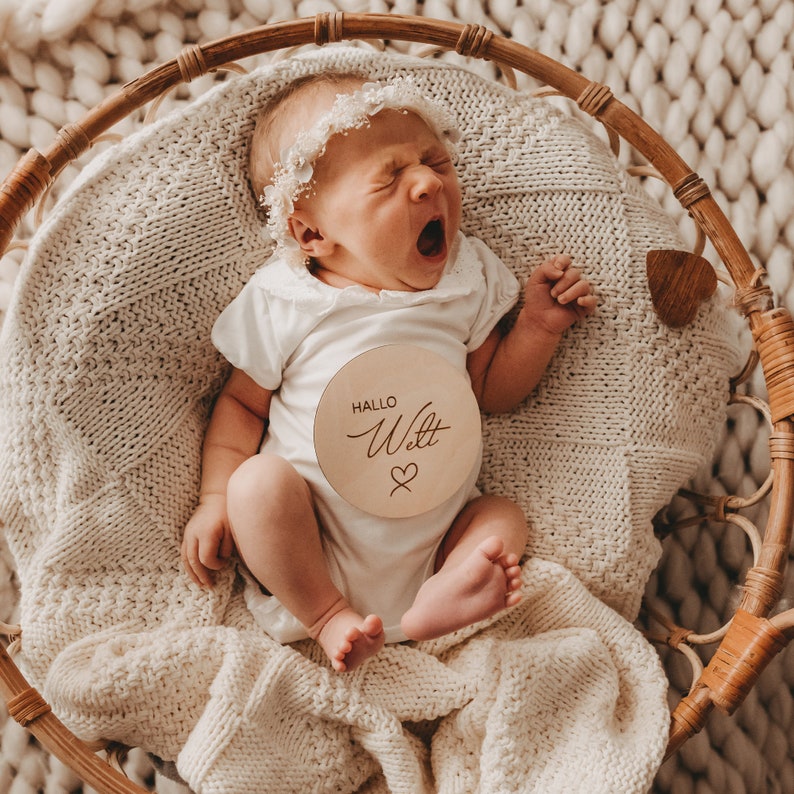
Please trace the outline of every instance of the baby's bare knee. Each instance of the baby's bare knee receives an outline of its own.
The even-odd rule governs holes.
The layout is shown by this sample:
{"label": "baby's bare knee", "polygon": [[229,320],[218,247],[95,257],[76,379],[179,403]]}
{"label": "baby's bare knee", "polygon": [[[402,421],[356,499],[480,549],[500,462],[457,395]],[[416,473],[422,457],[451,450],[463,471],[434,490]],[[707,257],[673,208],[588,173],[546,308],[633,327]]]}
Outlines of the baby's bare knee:
{"label": "baby's bare knee", "polygon": [[523,509],[515,502],[507,498],[498,496],[484,496],[479,506],[481,513],[481,520],[494,529],[495,533],[500,535],[507,541],[508,545],[524,542],[528,536],[528,525]]}
{"label": "baby's bare knee", "polygon": [[298,522],[312,521],[314,516],[313,501],[307,484],[292,465],[282,458],[268,454],[259,454],[243,462],[230,478],[227,488],[227,513],[231,532],[241,556],[246,559],[248,553],[269,537],[278,537],[284,534],[284,528]]}
{"label": "baby's bare knee", "polygon": [[507,522],[526,526],[526,518],[522,509],[516,502],[504,497],[492,497],[495,501],[495,513],[500,516]]}
{"label": "baby's bare knee", "polygon": [[302,477],[288,461],[276,455],[260,453],[244,461],[234,472],[230,478],[227,487],[227,499],[230,503],[251,504],[264,499],[272,503],[285,495],[298,493],[302,495],[308,493],[308,489]]}
{"label": "baby's bare knee", "polygon": [[527,524],[523,511],[517,503],[506,497],[490,495],[482,495],[468,504],[467,509],[471,509],[474,519],[502,522],[509,524]]}

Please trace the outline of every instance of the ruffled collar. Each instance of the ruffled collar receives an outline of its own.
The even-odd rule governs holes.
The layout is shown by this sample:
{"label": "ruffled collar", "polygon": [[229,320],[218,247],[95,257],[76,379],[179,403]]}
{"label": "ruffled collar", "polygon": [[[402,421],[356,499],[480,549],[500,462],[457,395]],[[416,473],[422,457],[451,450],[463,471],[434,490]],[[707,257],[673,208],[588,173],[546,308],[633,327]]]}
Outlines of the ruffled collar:
{"label": "ruffled collar", "polygon": [[278,255],[274,256],[253,275],[252,282],[272,296],[294,303],[298,309],[324,314],[335,308],[359,305],[383,306],[392,305],[412,306],[430,302],[441,303],[469,295],[481,287],[484,281],[481,263],[476,253],[464,235],[459,232],[452,249],[446,268],[439,282],[434,288],[418,292],[382,290],[378,294],[358,285],[341,288],[331,286],[319,280],[303,267],[297,267]]}

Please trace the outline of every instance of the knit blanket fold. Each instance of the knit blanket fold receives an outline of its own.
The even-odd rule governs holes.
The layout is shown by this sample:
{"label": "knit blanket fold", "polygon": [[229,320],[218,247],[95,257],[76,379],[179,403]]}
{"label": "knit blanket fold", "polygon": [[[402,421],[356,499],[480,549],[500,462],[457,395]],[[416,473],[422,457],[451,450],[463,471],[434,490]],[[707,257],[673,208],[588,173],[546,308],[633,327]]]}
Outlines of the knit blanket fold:
{"label": "knit blanket fold", "polygon": [[[655,652],[632,626],[643,590],[660,554],[650,520],[686,479],[711,458],[726,411],[727,380],[738,364],[732,324],[719,297],[711,300],[687,329],[666,329],[652,312],[645,279],[645,253],[652,248],[682,247],[677,228],[589,129],[552,106],[456,66],[346,47],[330,47],[223,82],[187,109],[174,112],[96,157],[69,187],[33,241],[0,340],[0,516],[20,573],[23,667],[66,724],[84,739],[120,741],[174,761],[195,792],[512,792],[641,792],[651,787],[667,738],[666,680]],[[203,428],[227,367],[209,342],[212,322],[272,249],[250,196],[246,170],[247,141],[263,99],[299,74],[329,67],[367,70],[375,79],[410,72],[420,89],[451,105],[463,134],[459,154],[465,232],[483,238],[521,279],[553,252],[568,251],[594,284],[600,302],[597,314],[569,331],[538,390],[514,414],[484,419],[483,490],[516,498],[531,524],[522,603],[508,613],[432,643],[389,646],[353,674],[334,675],[312,641],[282,647],[256,627],[233,569],[224,570],[210,591],[193,586],[179,560],[181,534],[197,498]]]}
{"label": "knit blanket fold", "polygon": [[[52,664],[46,689],[56,694],[53,704],[57,712],[88,738],[124,735],[128,740],[159,749],[178,748],[178,768],[194,790],[204,792],[386,791],[409,794],[420,792],[641,791],[648,789],[666,743],[666,686],[657,655],[630,624],[591,595],[568,571],[550,561],[532,560],[524,568],[524,601],[505,615],[432,643],[389,646],[355,672],[342,676],[329,671],[312,642],[280,647],[251,626],[243,630],[170,624],[145,633],[123,626],[90,636],[68,647]],[[194,725],[170,718],[180,713],[200,715]]]}

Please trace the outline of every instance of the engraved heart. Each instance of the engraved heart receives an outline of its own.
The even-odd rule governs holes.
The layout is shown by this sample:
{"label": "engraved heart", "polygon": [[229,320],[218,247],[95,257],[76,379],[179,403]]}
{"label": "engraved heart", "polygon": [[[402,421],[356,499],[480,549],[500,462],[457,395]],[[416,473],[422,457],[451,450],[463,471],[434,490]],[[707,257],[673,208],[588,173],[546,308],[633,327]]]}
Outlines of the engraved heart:
{"label": "engraved heart", "polygon": [[693,253],[673,250],[650,250],[646,258],[646,266],[649,288],[654,308],[660,319],[667,325],[674,328],[682,327],[693,321],[701,303],[713,295],[717,287],[717,279],[713,268],[707,260]]}
{"label": "engraved heart", "polygon": [[391,491],[390,495],[393,495],[395,491],[404,488],[410,492],[411,488],[408,488],[408,483],[415,479],[418,474],[418,465],[412,462],[403,467],[397,466],[392,467],[391,472],[392,480],[396,483],[396,487]]}

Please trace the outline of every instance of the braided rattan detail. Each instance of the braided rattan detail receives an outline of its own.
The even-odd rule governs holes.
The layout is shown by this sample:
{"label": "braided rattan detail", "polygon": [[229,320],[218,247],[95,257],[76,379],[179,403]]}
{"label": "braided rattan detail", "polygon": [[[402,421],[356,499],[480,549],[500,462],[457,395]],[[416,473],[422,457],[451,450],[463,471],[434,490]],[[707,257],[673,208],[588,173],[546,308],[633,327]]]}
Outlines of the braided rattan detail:
{"label": "braided rattan detail", "polygon": [[343,12],[326,12],[318,14],[315,18],[314,29],[314,42],[319,46],[329,43],[338,42],[342,41],[344,37],[343,28],[344,16]]}
{"label": "braided rattan detail", "polygon": [[467,24],[462,31],[454,50],[460,55],[474,57],[485,57],[485,53],[493,37],[493,32],[481,25],[475,24]]}
{"label": "braided rattan detail", "polygon": [[708,691],[703,685],[696,685],[688,698],[682,699],[676,707],[675,716],[675,721],[671,730],[671,735],[675,737],[686,737],[678,740],[678,747],[684,741],[702,730],[706,722],[706,718],[710,712],[711,702],[708,696]]}
{"label": "braided rattan detail", "polygon": [[755,312],[766,312],[772,309],[773,305],[773,295],[771,290],[768,285],[764,284],[759,281],[745,287],[740,287],[736,289],[734,297],[734,304],[739,311],[746,317]]}
{"label": "braided rattan detail", "polygon": [[[4,242],[11,239],[18,223],[18,219],[32,207],[38,199],[52,183],[51,168],[49,160],[36,150],[31,148],[20,160],[16,167],[8,176],[0,189],[0,199],[22,208],[16,219],[7,216],[0,212],[0,239]],[[0,246],[1,251],[5,246]]]}
{"label": "braided rattan detail", "polygon": [[690,173],[683,179],[672,187],[674,195],[685,209],[689,208],[692,204],[706,197],[710,196],[710,191],[708,187],[701,177],[694,173]]}
{"label": "braided rattan detail", "polygon": [[794,321],[786,309],[777,308],[761,314],[751,331],[759,353],[766,381],[772,420],[777,421],[794,414]]}
{"label": "braided rattan detail", "polygon": [[606,130],[609,141],[610,148],[616,158],[619,157],[621,140],[617,132],[605,121],[598,116],[605,110],[614,97],[610,87],[594,81],[589,83],[575,101],[581,110],[594,118],[599,118]]}
{"label": "braided rattan detail", "polygon": [[613,98],[613,93],[609,87],[597,82],[591,82],[580,95],[576,101],[581,110],[594,117],[601,113],[606,106]]}
{"label": "braided rattan detail", "polygon": [[772,459],[778,458],[790,460],[794,460],[794,433],[782,430],[779,430],[772,433],[769,439],[770,453]]}
{"label": "braided rattan detail", "polygon": [[682,627],[676,626],[671,628],[665,639],[667,645],[675,649],[680,649],[687,641],[691,631]]}
{"label": "braided rattan detail", "polygon": [[73,123],[65,126],[60,129],[57,134],[57,140],[67,151],[71,159],[76,159],[91,146],[91,140],[83,127],[78,123]]}
{"label": "braided rattan detail", "polygon": [[184,48],[178,55],[176,60],[183,82],[189,82],[202,76],[210,71],[205,59],[204,54],[200,46],[195,44]]}
{"label": "braided rattan detail", "polygon": [[714,505],[713,516],[715,521],[723,523],[727,522],[727,515],[730,511],[732,506],[732,497],[729,495],[716,498]]}
{"label": "braided rattan detail", "polygon": [[712,702],[724,712],[731,714],[744,699],[770,660],[786,646],[786,637],[767,620],[750,614],[740,609],[735,614],[730,629],[701,678],[702,683],[710,689]]}
{"label": "braided rattan detail", "polygon": [[34,687],[25,690],[18,695],[8,701],[7,705],[9,714],[22,726],[26,727],[43,715],[51,711],[51,707]]}
{"label": "braided rattan detail", "polygon": [[784,588],[784,578],[781,572],[765,567],[754,567],[749,569],[745,577],[743,603],[755,613],[768,613],[778,602]]}

